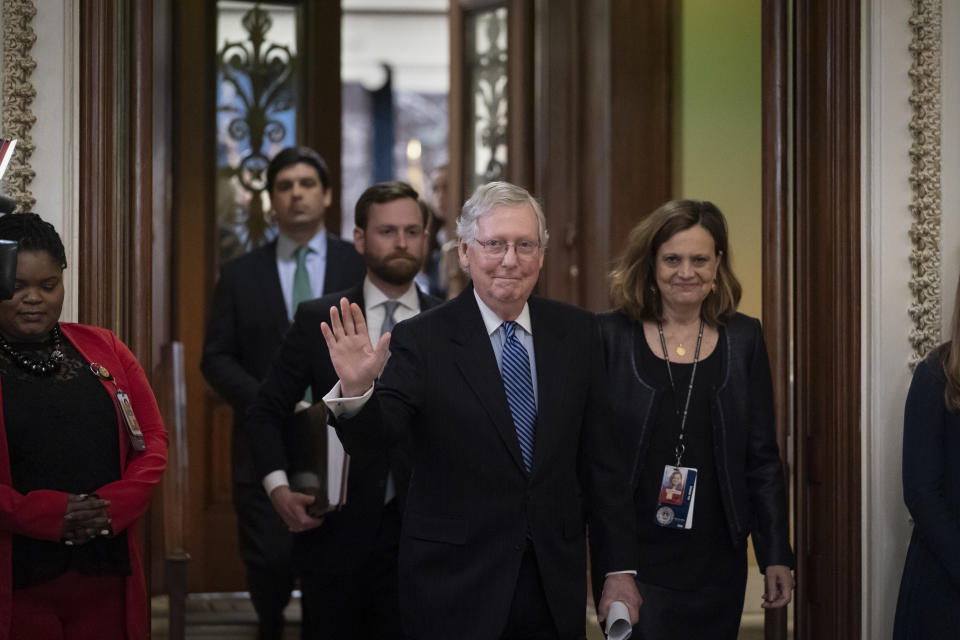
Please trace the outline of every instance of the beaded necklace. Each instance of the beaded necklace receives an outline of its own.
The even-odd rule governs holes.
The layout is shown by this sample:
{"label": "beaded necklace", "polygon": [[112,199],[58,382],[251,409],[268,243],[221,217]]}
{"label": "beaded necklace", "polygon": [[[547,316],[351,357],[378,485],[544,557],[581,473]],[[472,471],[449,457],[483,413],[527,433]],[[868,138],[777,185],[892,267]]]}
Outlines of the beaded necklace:
{"label": "beaded necklace", "polygon": [[38,376],[45,376],[56,372],[64,359],[64,355],[62,350],[61,335],[58,325],[54,325],[50,333],[50,339],[54,346],[53,350],[46,359],[33,359],[13,347],[4,337],[0,334],[0,348],[9,358],[13,362],[26,371]]}

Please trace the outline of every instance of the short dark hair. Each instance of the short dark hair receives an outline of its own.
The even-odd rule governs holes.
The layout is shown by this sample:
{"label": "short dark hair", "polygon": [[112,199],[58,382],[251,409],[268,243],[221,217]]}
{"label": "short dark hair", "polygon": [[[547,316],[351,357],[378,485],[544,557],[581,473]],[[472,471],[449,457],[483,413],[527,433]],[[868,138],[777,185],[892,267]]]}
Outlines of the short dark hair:
{"label": "short dark hair", "polygon": [[624,251],[616,261],[610,275],[611,298],[615,306],[637,321],[662,319],[662,305],[656,284],[656,257],[661,246],[677,233],[698,225],[704,228],[713,238],[719,261],[716,277],[716,289],[703,303],[701,313],[706,324],[715,325],[727,322],[735,313],[741,297],[742,289],[730,266],[731,261],[726,220],[721,211],[710,201],[678,200],[667,202],[635,226],[629,234]]}
{"label": "short dark hair", "polygon": [[267,192],[272,194],[276,177],[279,172],[286,168],[299,163],[314,166],[325,191],[330,188],[327,164],[321,155],[309,147],[303,146],[294,146],[285,148],[275,155],[268,165],[267,172]]}
{"label": "short dark hair", "polygon": [[46,251],[59,265],[61,269],[66,269],[67,265],[64,246],[60,237],[53,225],[45,221],[35,213],[27,212],[23,213],[13,213],[0,216],[0,239],[19,242],[19,251]]}
{"label": "short dark hair", "polygon": [[356,203],[354,224],[357,228],[366,230],[368,222],[370,205],[375,204],[383,204],[405,198],[409,198],[415,201],[420,208],[425,229],[428,225],[430,216],[429,209],[420,204],[419,195],[409,184],[401,181],[387,181],[378,183],[366,189]]}

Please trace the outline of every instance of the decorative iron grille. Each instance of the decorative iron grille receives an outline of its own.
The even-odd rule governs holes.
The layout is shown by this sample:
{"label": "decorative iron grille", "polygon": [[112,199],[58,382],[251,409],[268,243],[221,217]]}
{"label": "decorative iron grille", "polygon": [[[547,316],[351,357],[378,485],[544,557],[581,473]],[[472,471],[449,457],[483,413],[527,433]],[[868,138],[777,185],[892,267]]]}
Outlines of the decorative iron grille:
{"label": "decorative iron grille", "polygon": [[[218,40],[224,40],[217,53],[217,218],[219,258],[223,262],[257,247],[275,236],[265,201],[266,171],[270,157],[282,148],[295,144],[297,79],[296,36],[296,13],[293,7],[272,4],[266,9],[258,3],[219,2],[218,7]],[[229,34],[237,34],[236,21],[239,16],[242,38],[231,39]],[[280,18],[286,28],[274,29],[274,18]]]}

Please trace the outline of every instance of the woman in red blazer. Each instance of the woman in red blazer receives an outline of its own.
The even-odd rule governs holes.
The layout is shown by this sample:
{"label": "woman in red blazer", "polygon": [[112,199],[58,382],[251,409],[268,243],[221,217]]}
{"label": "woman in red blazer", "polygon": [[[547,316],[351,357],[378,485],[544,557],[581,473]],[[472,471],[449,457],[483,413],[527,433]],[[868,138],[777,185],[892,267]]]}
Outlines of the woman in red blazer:
{"label": "woman in red blazer", "polygon": [[160,479],[166,463],[166,435],[156,402],[144,373],[129,349],[108,329],[59,322],[64,297],[63,272],[66,265],[64,246],[53,227],[34,214],[10,214],[0,218],[0,238],[20,242],[13,299],[0,302],[0,638],[129,640],[147,638],[148,613],[136,523],[146,509],[154,486]]}

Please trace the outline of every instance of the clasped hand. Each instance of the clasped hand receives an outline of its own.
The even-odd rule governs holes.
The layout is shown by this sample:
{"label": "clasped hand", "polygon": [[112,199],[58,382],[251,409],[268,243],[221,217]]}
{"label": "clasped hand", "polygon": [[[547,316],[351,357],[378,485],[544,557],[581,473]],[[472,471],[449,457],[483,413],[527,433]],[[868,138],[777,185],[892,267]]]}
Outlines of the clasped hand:
{"label": "clasped hand", "polygon": [[339,378],[343,397],[356,397],[365,393],[373,384],[381,372],[386,361],[389,347],[390,333],[383,333],[375,348],[371,343],[363,313],[358,305],[342,298],[340,302],[340,308],[330,307],[330,323],[322,322],[321,329],[327,344],[332,364]]}
{"label": "clasped hand", "polygon": [[68,494],[68,499],[63,521],[61,539],[67,546],[81,545],[99,536],[109,536],[113,534],[108,509],[110,502],[94,495],[82,494]]}

